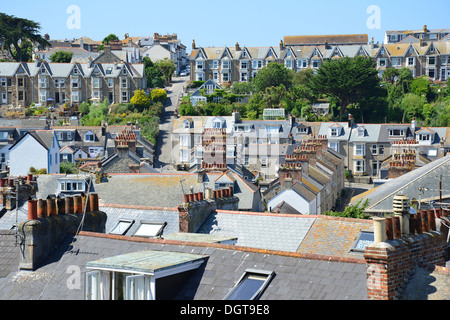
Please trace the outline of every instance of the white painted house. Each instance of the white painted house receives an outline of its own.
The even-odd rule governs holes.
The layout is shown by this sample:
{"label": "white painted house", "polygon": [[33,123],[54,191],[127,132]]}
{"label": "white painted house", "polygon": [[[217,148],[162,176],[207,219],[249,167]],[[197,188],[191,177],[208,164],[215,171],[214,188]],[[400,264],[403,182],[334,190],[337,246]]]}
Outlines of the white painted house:
{"label": "white painted house", "polygon": [[287,188],[282,191],[269,200],[267,206],[270,212],[271,210],[283,202],[289,205],[297,211],[302,214],[310,214],[314,215],[319,213],[318,210],[318,199],[316,194],[306,188],[300,183],[296,182],[291,188]]}
{"label": "white painted house", "polygon": [[60,173],[60,147],[55,132],[52,130],[38,130],[28,132],[9,148],[9,171],[11,176],[21,176],[28,174],[31,166],[38,170],[41,169],[46,169],[48,173]]}

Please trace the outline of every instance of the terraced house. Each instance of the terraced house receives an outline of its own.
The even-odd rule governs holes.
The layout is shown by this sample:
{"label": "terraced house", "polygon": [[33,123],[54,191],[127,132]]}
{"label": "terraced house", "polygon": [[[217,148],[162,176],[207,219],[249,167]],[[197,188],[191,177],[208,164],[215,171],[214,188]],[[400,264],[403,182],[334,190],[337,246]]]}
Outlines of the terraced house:
{"label": "terraced house", "polygon": [[0,63],[0,104],[16,107],[26,107],[33,103],[44,105],[56,103],[67,103],[71,105],[77,105],[83,101],[108,99],[111,103],[128,103],[136,89],[146,88],[146,83],[143,64],[131,64],[122,62],[106,63],[97,63],[93,60],[86,63],[52,63],[36,61],[34,62],[6,62]]}
{"label": "terraced house", "polygon": [[450,42],[444,38],[438,41],[426,41],[422,39],[415,41],[401,43],[375,44],[373,39],[367,43],[367,35],[355,35],[351,37],[323,36],[309,37],[293,36],[285,37],[285,42],[281,41],[279,46],[259,47],[241,47],[238,43],[233,47],[197,47],[194,41],[190,57],[191,71],[191,81],[204,81],[211,79],[218,83],[232,83],[236,81],[245,82],[255,77],[259,70],[271,62],[278,62],[297,72],[306,69],[318,69],[326,59],[339,59],[345,57],[351,57],[362,56],[374,59],[380,77],[387,68],[399,68],[406,67],[410,69],[415,77],[425,75],[434,80],[446,81],[450,74]]}

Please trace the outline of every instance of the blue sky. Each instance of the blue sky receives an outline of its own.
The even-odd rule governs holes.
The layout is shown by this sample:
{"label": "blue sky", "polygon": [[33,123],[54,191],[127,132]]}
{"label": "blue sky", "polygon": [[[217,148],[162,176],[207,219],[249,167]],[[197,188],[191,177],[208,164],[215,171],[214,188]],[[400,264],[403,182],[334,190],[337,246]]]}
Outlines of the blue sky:
{"label": "blue sky", "polygon": [[[285,35],[294,35],[351,34],[363,33],[375,38],[375,42],[383,42],[385,30],[421,29],[425,23],[430,28],[450,28],[449,18],[450,0],[436,0],[427,2],[415,0],[359,0],[323,1],[286,0],[282,1],[264,0],[233,0],[221,1],[203,0],[189,1],[171,0],[165,1],[143,0],[122,1],[112,0],[22,0],[3,2],[0,6],[0,11],[12,15],[33,20],[40,23],[42,34],[47,33],[54,39],[69,39],[87,36],[95,40],[101,40],[110,33],[115,33],[121,40],[126,32],[131,36],[151,36],[155,32],[162,34],[177,33],[180,40],[190,49],[193,38],[198,46],[233,46],[237,41],[242,46],[276,46]],[[74,16],[74,11],[66,11],[71,5],[79,8],[80,15]],[[72,24],[72,28],[67,25],[68,19]],[[79,20],[79,27],[72,23]]]}

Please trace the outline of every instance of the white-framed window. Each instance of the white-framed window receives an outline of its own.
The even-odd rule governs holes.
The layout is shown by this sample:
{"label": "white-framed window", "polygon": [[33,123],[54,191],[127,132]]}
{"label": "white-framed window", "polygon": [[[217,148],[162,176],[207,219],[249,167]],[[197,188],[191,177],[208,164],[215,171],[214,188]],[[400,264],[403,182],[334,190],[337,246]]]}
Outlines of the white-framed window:
{"label": "white-framed window", "polygon": [[340,132],[340,128],[330,128],[330,136],[339,136]]}
{"label": "white-framed window", "polygon": [[40,101],[42,102],[46,102],[47,100],[47,91],[45,90],[40,90]]}
{"label": "white-framed window", "polygon": [[394,137],[400,136],[404,136],[405,132],[404,129],[389,129],[389,136]]}
{"label": "white-framed window", "polygon": [[436,76],[436,69],[432,68],[430,69],[428,69],[427,72],[428,77],[432,78],[433,80]]}
{"label": "white-framed window", "polygon": [[199,81],[204,81],[204,72],[196,72],[196,80]]}
{"label": "white-framed window", "polygon": [[85,191],[85,182],[81,181],[61,181],[60,184],[60,191],[63,192],[81,192]]}
{"label": "white-framed window", "polygon": [[377,155],[378,153],[378,146],[377,144],[373,144],[371,147],[371,151],[372,155]]}
{"label": "white-framed window", "polygon": [[392,58],[392,66],[397,67],[401,66],[401,58],[397,58],[399,57],[395,58]]}
{"label": "white-framed window", "polygon": [[319,68],[320,64],[319,60],[317,59],[313,59],[312,62],[312,68]]}
{"label": "white-framed window", "polygon": [[365,154],[365,145],[363,144],[355,144],[354,149],[354,155],[357,156],[364,156]]}
{"label": "white-framed window", "polygon": [[365,172],[365,160],[359,159],[361,160],[354,160],[354,171],[358,173],[362,173]]}
{"label": "white-framed window", "polygon": [[218,69],[219,63],[219,61],[217,60],[210,60],[209,63],[209,68],[212,69]]}
{"label": "white-framed window", "polygon": [[204,68],[204,61],[202,60],[197,60],[196,63],[196,69],[199,70],[203,70]]}
{"label": "white-framed window", "polygon": [[449,61],[449,57],[447,56],[441,56],[441,65],[447,65],[448,61]]}
{"label": "white-framed window", "polygon": [[230,60],[222,60],[222,69],[230,69],[231,67],[231,65]]}
{"label": "white-framed window", "polygon": [[440,79],[443,81],[447,80],[447,69],[445,68],[441,68],[440,71]]}
{"label": "white-framed window", "polygon": [[413,57],[408,57],[407,60],[407,66],[415,66],[415,58]]}
{"label": "white-framed window", "polygon": [[115,87],[114,86],[114,79],[110,78],[107,79],[107,84],[109,88]]}
{"label": "white-framed window", "polygon": [[387,59],[385,58],[379,58],[378,61],[378,67],[386,67],[387,65]]}
{"label": "white-framed window", "polygon": [[268,163],[268,158],[266,157],[261,157],[260,159],[261,163],[261,167],[267,167]]}
{"label": "white-framed window", "polygon": [[121,81],[121,88],[128,88],[128,83],[129,83],[127,78],[122,78]]}
{"label": "white-framed window", "polygon": [[75,78],[76,79],[72,79],[72,88],[78,88],[79,86],[79,79]]}
{"label": "white-framed window", "polygon": [[7,83],[6,79],[7,78],[3,77],[1,79],[1,85],[2,87],[6,87]]}
{"label": "white-framed window", "polygon": [[79,92],[77,91],[73,91],[72,94],[72,102],[79,102]]}
{"label": "white-framed window", "polygon": [[222,81],[225,82],[231,81],[230,80],[229,73],[223,73],[222,76]]}
{"label": "white-framed window", "polygon": [[240,63],[240,69],[247,70],[249,65],[249,61],[247,60],[241,60]]}
{"label": "white-framed window", "polygon": [[74,75],[78,75],[78,70],[79,69],[75,68],[74,67],[73,72]]}
{"label": "white-framed window", "polygon": [[339,152],[339,142],[330,142],[329,140],[328,144],[328,148],[329,148],[337,152]]}
{"label": "white-framed window", "polygon": [[308,60],[306,59],[301,59],[297,60],[297,67],[301,69],[307,68],[308,66]]}
{"label": "white-framed window", "polygon": [[244,158],[244,166],[248,166],[249,164],[249,155],[245,155]]}
{"label": "white-framed window", "polygon": [[162,234],[163,230],[167,223],[165,222],[154,222],[142,221],[141,220],[140,225],[134,233],[133,236],[148,237],[156,237]]}
{"label": "white-framed window", "polygon": [[189,135],[180,135],[180,145],[184,147],[188,147],[189,145]]}
{"label": "white-framed window", "polygon": [[419,134],[418,140],[421,141],[430,141],[431,139],[431,135],[429,134]]}
{"label": "white-framed window", "polygon": [[93,78],[93,80],[91,81],[93,81],[92,85],[94,89],[98,89],[101,88],[101,79],[99,78]]}
{"label": "white-framed window", "polygon": [[427,59],[427,65],[432,65],[432,66],[436,65],[436,57],[434,56],[428,56]]}
{"label": "white-framed window", "polygon": [[240,75],[240,81],[243,82],[248,81],[248,73],[246,72],[241,72]]}
{"label": "white-framed window", "polygon": [[91,132],[87,132],[84,137],[84,141],[88,142],[91,141],[95,141],[95,135]]}
{"label": "white-framed window", "polygon": [[124,219],[120,219],[117,223],[109,233],[112,234],[126,235],[124,234],[130,229],[134,222],[134,220]]}
{"label": "white-framed window", "polygon": [[48,88],[48,79],[46,78],[40,78],[40,88]]}
{"label": "white-framed window", "polygon": [[252,69],[261,69],[263,66],[263,61],[261,60],[252,60]]}
{"label": "white-framed window", "polygon": [[289,69],[293,69],[294,67],[294,60],[290,59],[286,60],[285,61],[285,67]]}
{"label": "white-framed window", "polygon": [[124,102],[128,102],[128,92],[126,91],[122,91],[121,98],[123,103]]}
{"label": "white-framed window", "polygon": [[127,70],[124,66],[122,70],[122,75],[127,75]]}
{"label": "white-framed window", "polygon": [[100,298],[100,271],[91,271],[86,273],[85,292],[85,296],[86,300],[99,300]]}
{"label": "white-framed window", "polygon": [[275,274],[274,272],[270,271],[257,270],[251,269],[247,269],[237,282],[230,292],[225,296],[225,300],[258,300],[260,296],[271,280]]}

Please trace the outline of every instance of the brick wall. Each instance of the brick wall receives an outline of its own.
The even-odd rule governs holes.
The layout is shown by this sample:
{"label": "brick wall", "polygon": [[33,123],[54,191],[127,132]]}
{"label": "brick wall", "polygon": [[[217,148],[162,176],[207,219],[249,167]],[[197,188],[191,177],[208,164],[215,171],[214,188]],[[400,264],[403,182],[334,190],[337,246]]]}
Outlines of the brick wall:
{"label": "brick wall", "polygon": [[446,239],[443,233],[439,231],[430,231],[421,234],[411,235],[397,239],[374,243],[366,248],[364,255],[367,265],[367,289],[368,299],[373,300],[393,300],[399,298],[399,293],[409,272],[413,270],[416,266],[424,264],[429,265],[445,266],[445,261]]}

